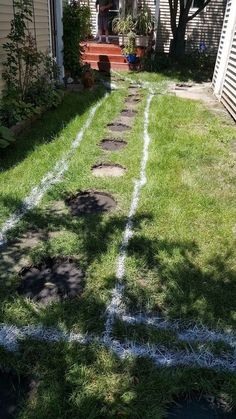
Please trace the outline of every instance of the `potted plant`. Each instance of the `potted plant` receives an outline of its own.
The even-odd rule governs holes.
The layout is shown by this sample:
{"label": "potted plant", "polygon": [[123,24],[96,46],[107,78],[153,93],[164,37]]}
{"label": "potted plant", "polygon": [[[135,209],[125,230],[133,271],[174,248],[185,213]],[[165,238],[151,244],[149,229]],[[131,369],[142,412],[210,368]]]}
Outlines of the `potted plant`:
{"label": "potted plant", "polygon": [[143,47],[147,48],[148,47],[150,38],[153,32],[154,25],[155,23],[155,19],[152,15],[151,11],[149,7],[145,5],[143,5],[138,12],[136,20],[134,29],[136,33],[136,46],[139,47]]}
{"label": "potted plant", "polygon": [[85,64],[82,68],[82,83],[85,89],[91,89],[94,85],[95,82],[94,73],[90,65],[91,64]]}
{"label": "potted plant", "polygon": [[135,39],[136,37],[135,33],[131,31],[132,32],[129,32],[127,36],[127,40],[123,49],[123,53],[125,56],[129,64],[134,64],[136,61],[137,60],[136,51]]}
{"label": "potted plant", "polygon": [[134,21],[132,15],[128,15],[125,17],[118,17],[113,20],[112,25],[113,32],[119,35],[119,42],[120,46],[124,46],[128,41],[128,35],[129,33],[134,31],[135,22]]}

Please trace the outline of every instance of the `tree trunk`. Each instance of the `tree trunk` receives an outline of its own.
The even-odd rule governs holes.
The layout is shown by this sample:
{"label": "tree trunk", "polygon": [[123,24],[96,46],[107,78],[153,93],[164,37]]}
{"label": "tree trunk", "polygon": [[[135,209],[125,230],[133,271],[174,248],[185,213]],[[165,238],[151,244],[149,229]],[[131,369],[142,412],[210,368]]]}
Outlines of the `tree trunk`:
{"label": "tree trunk", "polygon": [[185,38],[187,22],[181,22],[177,28],[175,32],[175,34],[173,34],[173,39],[171,43],[170,52],[171,57],[175,58],[176,59],[180,59],[184,56],[185,52]]}

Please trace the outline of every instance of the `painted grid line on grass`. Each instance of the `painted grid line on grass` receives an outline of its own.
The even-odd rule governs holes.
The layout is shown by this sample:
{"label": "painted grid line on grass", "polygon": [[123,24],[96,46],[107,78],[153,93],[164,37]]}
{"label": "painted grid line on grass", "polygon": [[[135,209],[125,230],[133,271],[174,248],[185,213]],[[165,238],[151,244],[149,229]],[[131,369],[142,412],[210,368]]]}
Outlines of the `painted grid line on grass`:
{"label": "painted grid line on grass", "polygon": [[155,365],[163,367],[186,366],[201,368],[207,368],[215,370],[233,372],[236,368],[236,359],[232,355],[226,354],[217,357],[209,351],[204,350],[196,352],[192,350],[171,350],[162,345],[142,345],[126,340],[124,343],[114,339],[103,337],[102,338],[89,335],[83,335],[79,333],[69,333],[56,329],[39,326],[28,326],[18,327],[14,326],[0,325],[0,345],[4,347],[7,351],[16,352],[19,348],[19,343],[27,339],[36,340],[36,341],[56,343],[60,342],[71,343],[75,342],[81,345],[87,345],[92,344],[104,347],[116,354],[121,359],[126,359],[130,357],[147,358],[154,362]]}
{"label": "painted grid line on grass", "polygon": [[96,112],[101,106],[104,101],[108,96],[108,94],[106,94],[103,99],[93,106],[85,123],[77,135],[75,139],[72,143],[69,151],[67,151],[63,157],[57,162],[52,170],[46,174],[39,184],[32,189],[30,193],[23,201],[20,208],[8,218],[1,228],[0,233],[0,248],[7,243],[7,233],[14,228],[27,212],[31,210],[36,207],[41,200],[45,193],[49,190],[51,186],[59,182],[62,178],[65,173],[68,169],[69,164],[69,160],[73,157],[75,150],[79,147],[84,135],[86,129],[88,129],[92,122]]}
{"label": "painted grid line on grass", "polygon": [[[232,372],[236,370],[236,358],[230,354],[224,354],[217,357],[209,351],[203,349],[197,352],[192,349],[186,350],[170,350],[162,345],[137,344],[131,341],[120,342],[112,337],[112,331],[115,318],[120,318],[125,322],[131,324],[142,324],[151,325],[160,329],[169,329],[175,331],[179,340],[190,342],[196,340],[200,342],[216,341],[223,341],[235,348],[236,337],[231,334],[211,331],[204,327],[200,328],[197,326],[187,327],[180,321],[173,322],[156,317],[151,317],[143,315],[131,316],[125,313],[125,308],[122,304],[122,300],[124,288],[123,280],[125,272],[125,264],[128,244],[133,232],[133,218],[137,210],[141,189],[146,183],[146,169],[150,139],[148,132],[150,105],[153,97],[153,92],[149,90],[144,118],[144,138],[143,153],[140,171],[140,179],[135,182],[131,205],[118,258],[116,274],[117,282],[112,294],[112,299],[107,309],[107,316],[105,332],[102,338],[89,335],[84,335],[71,332],[64,332],[57,329],[33,325],[20,327],[1,324],[0,329],[0,345],[10,351],[17,351],[18,343],[24,339],[30,339],[49,342],[76,342],[83,345],[96,344],[103,346],[115,353],[119,358],[123,359],[130,356],[147,358],[153,361],[155,365],[168,367],[180,365],[218,370],[226,370]],[[30,195],[24,201],[20,212],[15,213],[5,224],[1,231],[0,246],[5,242],[5,234],[22,218],[24,214],[36,205],[50,186],[59,181],[67,169],[74,150],[79,146],[85,131],[90,125],[97,109],[101,106],[104,99],[92,108],[89,117],[84,126],[78,134],[69,151],[55,166],[53,171],[49,172],[37,187],[32,190]]]}
{"label": "painted grid line on grass", "polygon": [[110,303],[107,308],[107,317],[105,327],[104,338],[109,339],[112,334],[113,323],[117,314],[123,311],[121,307],[124,288],[123,280],[125,271],[125,265],[127,254],[127,248],[133,233],[133,218],[137,209],[139,201],[141,189],[146,183],[146,168],[149,155],[149,151],[150,137],[148,132],[150,107],[153,97],[153,93],[148,94],[144,117],[143,149],[140,171],[140,178],[135,183],[132,199],[127,221],[125,228],[117,262],[116,277],[117,281],[115,287],[112,292],[112,298]]}

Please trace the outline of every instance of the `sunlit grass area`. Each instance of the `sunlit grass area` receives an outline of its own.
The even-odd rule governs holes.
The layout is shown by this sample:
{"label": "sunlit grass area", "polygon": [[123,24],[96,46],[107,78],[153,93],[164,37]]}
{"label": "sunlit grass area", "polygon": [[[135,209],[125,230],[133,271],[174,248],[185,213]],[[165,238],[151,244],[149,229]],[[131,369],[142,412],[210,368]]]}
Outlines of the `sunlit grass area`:
{"label": "sunlit grass area", "polygon": [[[150,111],[149,132],[151,140],[147,170],[147,183],[142,190],[138,209],[134,219],[134,234],[129,244],[125,281],[125,301],[128,312],[160,315],[171,320],[184,320],[225,331],[234,330],[236,321],[235,252],[235,154],[232,146],[235,139],[235,128],[214,115],[202,103],[179,99],[173,96],[154,94]],[[128,143],[124,149],[112,152],[101,150],[100,143],[102,139],[117,136],[108,132],[107,124],[112,122],[125,107],[128,83],[124,81],[105,100],[98,110],[79,147],[70,158],[68,168],[63,178],[48,191],[38,205],[28,213],[8,235],[9,243],[2,251],[0,258],[1,285],[0,300],[0,322],[20,326],[32,324],[52,327],[59,330],[101,336],[104,331],[106,311],[115,282],[116,263],[135,182],[139,177],[143,143],[144,112],[148,90],[140,89],[141,102],[136,105],[138,113],[130,130],[118,136]],[[209,395],[221,400],[227,408],[236,407],[236,374],[197,368],[181,367],[159,368],[150,360],[131,357],[123,361],[106,348],[95,343],[84,345],[73,343],[48,343],[22,339],[16,353],[10,353],[0,347],[0,368],[14,370],[33,379],[36,384],[31,396],[22,402],[18,417],[26,419],[57,418],[165,418],[168,406],[178,396],[194,393]],[[94,91],[66,94],[63,104],[56,110],[48,113],[21,137],[17,143],[0,157],[0,226],[21,205],[22,201],[66,152],[87,119],[92,106],[104,97],[106,91],[101,87]],[[43,306],[19,295],[17,290],[21,280],[18,272],[23,266],[36,265],[50,257],[72,258],[84,274],[82,293],[78,297]],[[160,330],[142,325],[131,326],[118,319],[114,325],[114,337],[122,342],[128,340],[142,344],[165,346],[168,350],[181,351],[211,352],[215,356],[234,355],[233,347],[222,342],[181,342],[174,330]],[[67,198],[85,189],[110,193],[116,202],[116,207],[109,213],[73,216],[67,204]],[[99,163],[113,163],[122,165],[126,170],[123,176],[118,178],[100,178],[93,175],[91,168]],[[128,75],[135,81],[150,81],[163,93],[167,83],[162,75],[140,73]],[[16,246],[29,233],[36,234],[36,239]]]}

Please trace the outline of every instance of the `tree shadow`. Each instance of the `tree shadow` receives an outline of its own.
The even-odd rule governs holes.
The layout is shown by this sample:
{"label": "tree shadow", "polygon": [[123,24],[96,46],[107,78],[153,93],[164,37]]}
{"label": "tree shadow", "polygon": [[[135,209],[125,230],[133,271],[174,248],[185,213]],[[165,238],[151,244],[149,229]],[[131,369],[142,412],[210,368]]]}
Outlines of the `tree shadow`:
{"label": "tree shadow", "polygon": [[79,94],[74,92],[66,92],[62,103],[56,109],[52,110],[46,111],[39,120],[34,122],[33,125],[20,134],[16,141],[6,149],[0,150],[0,168],[2,172],[14,166],[23,160],[40,145],[54,141],[67,125],[77,116],[81,116],[96,102],[105,95],[106,91],[101,85],[92,91],[81,91]]}
{"label": "tree shadow", "polygon": [[[91,266],[99,266],[103,261],[104,257],[109,251],[111,243],[114,247],[117,235],[121,237],[127,220],[125,216],[120,216],[111,212],[109,217],[101,213],[81,215],[77,217],[69,213],[63,213],[36,208],[25,216],[22,225],[9,234],[9,242],[2,250],[0,257],[1,300],[3,321],[15,324],[18,320],[17,315],[17,303],[21,308],[23,313],[30,321],[56,326],[61,323],[70,328],[75,325],[83,332],[91,331],[102,332],[105,318],[106,304],[110,297],[110,289],[114,287],[115,281],[115,271],[116,257],[114,257],[111,274],[97,279],[91,270]],[[36,306],[28,300],[18,296],[17,291],[21,281],[19,271],[33,263],[36,267],[40,262],[52,257],[72,257],[77,259],[79,268],[85,273],[82,293],[74,298],[69,298],[60,303],[55,302],[44,307]],[[140,214],[135,220],[135,228],[139,229],[142,221],[151,219],[149,214]],[[69,235],[73,235],[73,243],[71,247],[66,247]],[[16,306],[15,310],[7,309],[7,313],[3,311],[7,304]],[[8,200],[8,205],[17,205],[14,199]],[[115,245],[117,249],[115,254],[118,254],[120,242]],[[58,239],[59,245],[55,247],[55,239]]]}
{"label": "tree shadow", "polygon": [[176,397],[185,393],[186,397],[192,392],[197,392],[221,399],[223,393],[226,400],[234,400],[235,386],[235,379],[229,375],[205,369],[177,368],[157,368],[151,361],[139,358],[120,360],[108,350],[97,345],[88,345],[82,346],[78,344],[35,342],[27,340],[22,342],[17,362],[29,375],[32,370],[37,373],[40,378],[39,386],[33,402],[22,413],[27,413],[27,418],[37,418],[42,417],[59,418],[116,418],[120,417],[135,418],[165,418],[168,407]]}
{"label": "tree shadow", "polygon": [[[236,326],[235,310],[236,288],[236,273],[230,265],[232,261],[233,250],[225,250],[225,254],[215,254],[205,262],[204,268],[200,266],[199,259],[201,255],[198,247],[195,241],[185,242],[168,241],[159,239],[155,239],[151,240],[143,236],[131,238],[128,250],[128,255],[134,259],[140,276],[144,278],[141,296],[141,300],[147,299],[144,301],[138,301],[131,289],[127,288],[127,294],[135,308],[139,311],[140,305],[145,305],[150,297],[148,287],[148,280],[154,282],[152,290],[161,301],[160,306],[156,305],[155,310],[160,311],[172,318],[189,318],[197,322],[214,325],[221,324],[225,326]],[[145,285],[145,275],[148,279]]]}

